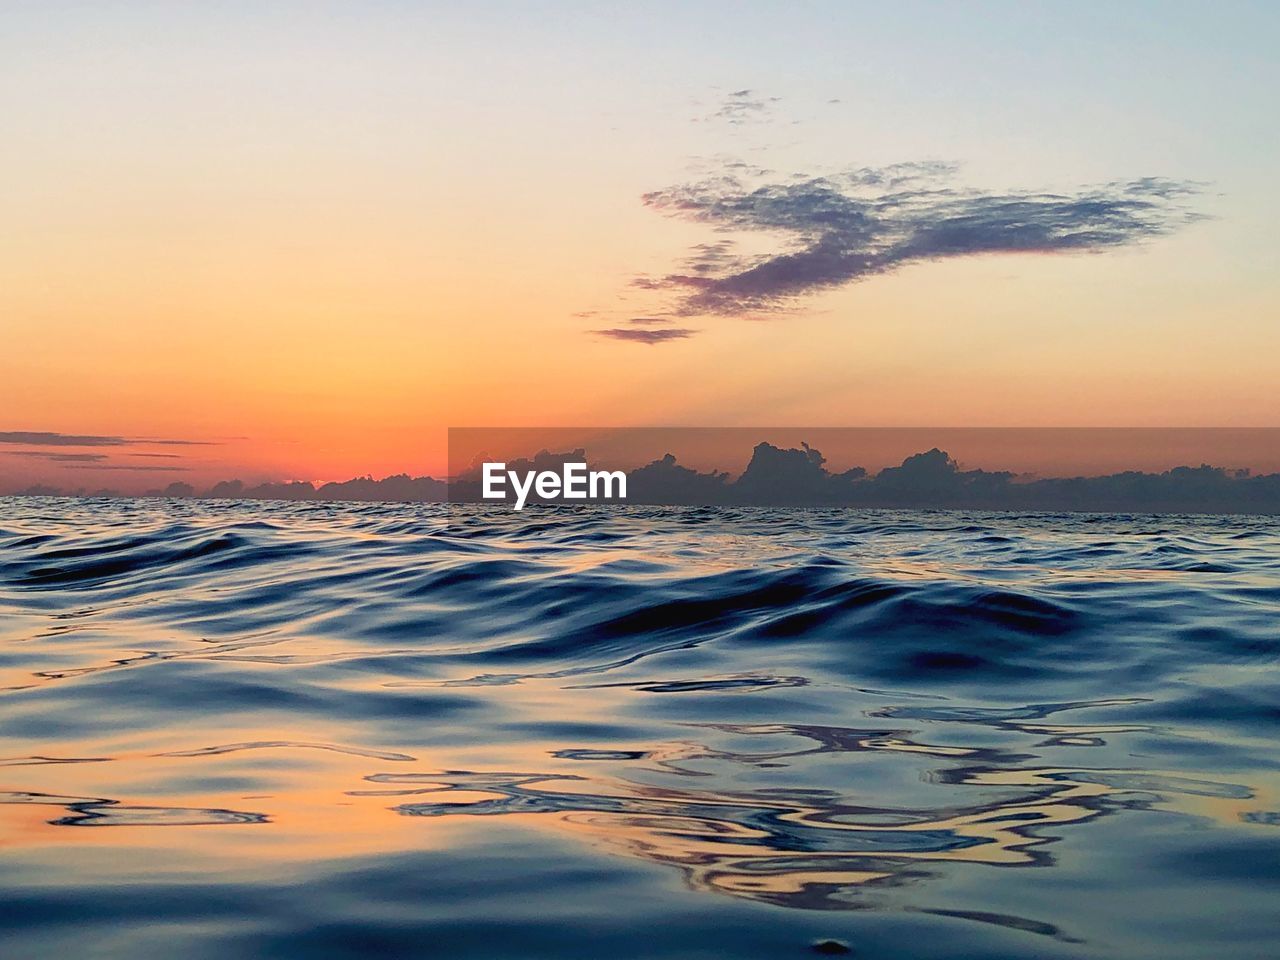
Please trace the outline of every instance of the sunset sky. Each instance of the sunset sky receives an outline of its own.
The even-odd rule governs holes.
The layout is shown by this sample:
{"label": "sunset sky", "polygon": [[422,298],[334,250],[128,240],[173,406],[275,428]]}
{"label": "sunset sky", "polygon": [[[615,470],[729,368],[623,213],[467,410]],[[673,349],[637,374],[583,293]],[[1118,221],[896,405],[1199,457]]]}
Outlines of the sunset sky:
{"label": "sunset sky", "polygon": [[1280,8],[1273,4],[806,4],[801,18],[786,4],[16,3],[0,7],[0,487],[29,483],[126,489],[227,478],[326,479],[444,471],[446,427],[563,425],[1094,426],[1280,426],[1280,190],[1277,186]]}

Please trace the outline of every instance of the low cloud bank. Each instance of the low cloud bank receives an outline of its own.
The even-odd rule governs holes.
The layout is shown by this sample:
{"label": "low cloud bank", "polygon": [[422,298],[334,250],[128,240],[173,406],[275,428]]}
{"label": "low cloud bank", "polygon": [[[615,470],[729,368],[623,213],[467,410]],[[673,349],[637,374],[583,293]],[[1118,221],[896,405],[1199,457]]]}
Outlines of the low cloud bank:
{"label": "low cloud bank", "polygon": [[[964,509],[1157,513],[1243,513],[1280,515],[1280,474],[1259,475],[1207,465],[1178,467],[1159,473],[1130,471],[1095,477],[1025,479],[1007,471],[964,470],[945,451],[935,448],[912,456],[873,475],[859,467],[839,472],[828,471],[823,454],[812,447],[786,448],[757,443],[747,468],[736,479],[721,471],[698,472],[682,465],[670,454],[628,472],[628,503],[648,505]],[[467,502],[480,499],[477,478],[467,474],[450,483],[441,479],[400,475],[377,480],[367,477],[317,486],[301,481],[248,485],[238,480],[223,481],[202,492],[183,482],[147,493],[152,497],[302,501]],[[564,462],[582,462],[589,459],[582,449],[561,453],[542,452],[517,464],[532,469],[552,469]],[[15,494],[33,496],[69,495],[51,487],[33,487]],[[77,490],[74,495],[115,496],[106,490],[91,494]]]}

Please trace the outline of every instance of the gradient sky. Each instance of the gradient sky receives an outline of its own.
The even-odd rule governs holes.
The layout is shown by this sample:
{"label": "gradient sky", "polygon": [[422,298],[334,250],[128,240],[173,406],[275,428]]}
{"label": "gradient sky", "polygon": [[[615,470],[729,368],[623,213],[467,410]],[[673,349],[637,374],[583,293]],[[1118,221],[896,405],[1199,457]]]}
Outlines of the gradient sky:
{"label": "gradient sky", "polygon": [[[0,477],[117,489],[220,477],[326,479],[444,471],[447,425],[659,424],[1280,426],[1280,190],[1277,186],[1280,8],[1273,4],[478,3],[9,3],[0,8],[0,432],[53,432],[129,443],[0,443]],[[897,253],[852,276],[847,223],[840,259],[818,284],[768,288],[766,299],[704,299],[663,278],[690,276],[690,250],[732,239],[743,262],[702,264],[727,276],[805,247],[824,212],[795,186],[837,182],[850,171],[919,163],[956,165],[921,182]],[[1137,197],[1153,204],[1149,218],[1104,238],[1051,203]],[[1012,228],[988,220],[992,200],[1014,196],[1047,210],[1049,239],[1001,253]],[[932,195],[960,197],[976,226],[960,246],[940,246]],[[785,225],[723,211],[760,186],[784,200]],[[1150,177],[1178,189],[1125,193]],[[691,189],[711,206],[689,207]]]}

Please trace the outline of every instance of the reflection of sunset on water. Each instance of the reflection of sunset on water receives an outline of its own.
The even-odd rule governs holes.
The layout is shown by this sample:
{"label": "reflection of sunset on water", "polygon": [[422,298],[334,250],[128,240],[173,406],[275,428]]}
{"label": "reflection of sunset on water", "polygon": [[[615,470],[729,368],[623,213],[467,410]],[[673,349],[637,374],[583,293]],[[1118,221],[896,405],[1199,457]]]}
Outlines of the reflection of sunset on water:
{"label": "reflection of sunset on water", "polygon": [[[472,903],[484,925],[536,894],[541,918],[636,898],[719,925],[724,911],[767,911],[768,925],[835,923],[834,933],[927,916],[985,948],[1010,935],[1022,951],[1122,938],[1105,913],[1054,894],[1065,884],[1116,882],[1107,899],[1126,902],[1125,924],[1173,922],[1149,892],[1197,883],[1206,844],[1261,858],[1273,841],[1280,794],[1259,712],[1268,701],[1276,533],[1267,520],[1024,517],[899,513],[696,511],[634,517],[539,511],[535,523],[507,511],[456,523],[427,507],[278,504],[208,508],[184,504],[177,516],[141,504],[114,526],[88,511],[52,539],[39,511],[0,530],[8,564],[0,668],[0,848],[16,867],[97,891],[158,874],[166,888],[214,884],[234,917],[318,919],[338,884],[345,908],[431,925]],[[152,889],[132,910],[206,910]],[[1233,896],[1261,919],[1267,911],[1234,885]],[[266,884],[277,899],[241,895]]]}
{"label": "reflection of sunset on water", "polygon": [[[1258,800],[1250,788],[1150,774],[1132,777],[1125,771],[961,768],[939,772],[946,783],[1009,788],[1016,796],[996,803],[940,811],[864,808],[850,801],[772,790],[749,794],[715,794],[654,788],[617,780],[601,782],[580,776],[487,773],[387,774],[371,778],[380,784],[414,784],[407,788],[372,791],[378,795],[429,795],[432,799],[405,803],[396,810],[414,817],[491,816],[550,820],[569,832],[636,857],[681,867],[690,886],[801,907],[838,907],[844,889],[901,877],[922,878],[922,864],[956,862],[1001,866],[1044,866],[1053,863],[1047,846],[1060,836],[1052,828],[1080,823],[1101,815],[1154,806],[1203,815],[1210,811],[1197,798],[1216,797],[1211,814],[1232,825]],[[938,754],[937,747],[879,740],[866,748]],[[1131,779],[1140,784],[1132,789],[1108,784],[1108,777],[1121,784]],[[953,748],[946,752],[980,754],[984,751]],[[684,749],[684,756],[708,755]]]}

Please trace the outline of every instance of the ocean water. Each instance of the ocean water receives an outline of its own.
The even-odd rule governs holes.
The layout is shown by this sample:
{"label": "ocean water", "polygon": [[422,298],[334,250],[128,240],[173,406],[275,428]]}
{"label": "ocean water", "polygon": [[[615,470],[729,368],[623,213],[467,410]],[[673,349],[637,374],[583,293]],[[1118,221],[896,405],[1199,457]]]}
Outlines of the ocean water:
{"label": "ocean water", "polygon": [[448,508],[440,506],[0,499],[0,955],[11,958],[801,957],[848,948],[855,957],[1255,958],[1273,956],[1280,931],[1280,520],[1247,518],[616,508]]}

